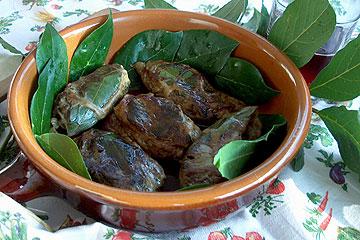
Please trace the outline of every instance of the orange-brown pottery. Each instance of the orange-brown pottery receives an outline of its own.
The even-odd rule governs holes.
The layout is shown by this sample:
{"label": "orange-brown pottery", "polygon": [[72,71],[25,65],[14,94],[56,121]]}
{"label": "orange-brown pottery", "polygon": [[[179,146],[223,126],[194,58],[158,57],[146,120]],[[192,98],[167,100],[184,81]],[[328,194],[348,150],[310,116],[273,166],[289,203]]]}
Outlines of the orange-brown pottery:
{"label": "orange-brown pottery", "polygon": [[[0,179],[0,188],[20,202],[44,194],[53,194],[63,198],[89,216],[122,227],[144,231],[166,231],[187,229],[216,222],[237,211],[243,206],[249,203],[260,188],[271,180],[289,163],[299,150],[308,131],[311,114],[311,104],[308,88],[300,73],[291,60],[263,38],[227,21],[201,14],[171,10],[138,10],[118,13],[114,14],[114,34],[108,60],[133,36],[142,31],[152,29],[163,29],[171,31],[194,29],[212,29],[237,40],[240,44],[234,53],[235,56],[248,60],[257,66],[272,86],[281,91],[281,94],[260,108],[262,112],[283,114],[288,122],[288,132],[280,147],[258,167],[235,179],[206,188],[192,191],[147,193],[127,191],[99,184],[83,178],[64,168],[49,157],[37,143],[32,133],[29,115],[29,105],[36,86],[37,76],[35,61],[35,50],[27,57],[19,68],[13,79],[8,97],[9,103],[8,107],[12,130],[23,152],[35,168],[29,167],[29,161],[20,156],[16,165],[21,166],[18,175],[25,174],[36,169],[37,173],[17,185],[29,186],[15,189],[17,177],[13,174],[6,180]],[[91,31],[105,20],[107,16],[101,16],[74,25],[65,29],[61,33],[67,45],[69,58],[71,56],[82,39]],[[5,176],[9,169],[0,175]]]}

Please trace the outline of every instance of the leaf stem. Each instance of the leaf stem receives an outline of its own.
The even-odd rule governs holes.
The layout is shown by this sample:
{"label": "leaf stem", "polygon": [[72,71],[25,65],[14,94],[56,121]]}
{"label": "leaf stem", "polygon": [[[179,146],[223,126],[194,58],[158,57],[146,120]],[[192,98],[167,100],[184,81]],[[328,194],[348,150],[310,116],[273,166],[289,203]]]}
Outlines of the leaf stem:
{"label": "leaf stem", "polygon": [[318,114],[319,112],[320,111],[315,108],[312,108],[312,112]]}

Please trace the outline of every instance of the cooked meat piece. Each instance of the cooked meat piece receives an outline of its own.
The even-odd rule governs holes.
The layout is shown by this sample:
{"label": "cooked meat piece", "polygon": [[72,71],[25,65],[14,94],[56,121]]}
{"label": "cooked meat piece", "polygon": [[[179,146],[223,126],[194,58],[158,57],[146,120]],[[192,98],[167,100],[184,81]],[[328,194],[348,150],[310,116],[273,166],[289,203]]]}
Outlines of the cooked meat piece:
{"label": "cooked meat piece", "polygon": [[112,109],[115,104],[127,93],[130,82],[125,69],[120,65],[115,64],[111,65],[105,65],[99,68],[92,73],[86,76],[80,77],[80,79],[68,84],[63,92],[58,95],[54,104],[54,114],[57,119],[58,124],[63,128],[67,130],[67,135],[72,136],[76,135],[94,126],[99,120],[104,118]]}
{"label": "cooked meat piece", "polygon": [[[255,120],[257,114],[256,107],[246,107],[227,118],[225,118],[220,120],[208,128],[204,130],[199,139],[194,142],[189,148],[185,154],[184,158],[180,162],[180,172],[179,176],[181,185],[183,187],[198,184],[215,184],[226,180],[221,175],[213,163],[214,157],[220,148],[231,141],[236,140],[244,139],[249,124],[252,119]],[[262,127],[260,125],[256,127]],[[254,128],[253,132],[256,132]]]}
{"label": "cooked meat piece", "polygon": [[151,192],[154,191],[162,185],[165,178],[164,172],[162,168],[155,160],[150,157],[140,148],[126,143],[115,134],[108,132],[94,129],[90,129],[75,139],[78,145],[86,165],[93,180],[99,183],[119,188],[137,191]]}
{"label": "cooked meat piece", "polygon": [[185,114],[197,123],[204,124],[210,124],[228,114],[239,110],[245,106],[244,103],[217,90],[212,87],[203,75],[196,70],[187,65],[176,63],[171,63],[163,61],[148,61],[146,64],[139,62],[134,65],[135,68],[141,77],[144,84],[147,88],[157,96],[164,97],[173,101],[177,104],[180,105]]}
{"label": "cooked meat piece", "polygon": [[116,117],[119,121],[118,125],[113,127],[120,136],[125,139],[130,139],[135,142],[151,156],[156,159],[176,160],[181,158],[185,150],[192,142],[198,138],[201,132],[199,128],[193,123],[191,119],[182,112],[181,108],[171,101],[164,98],[156,97],[152,94],[142,94],[137,96],[130,95],[126,95],[114,109]]}

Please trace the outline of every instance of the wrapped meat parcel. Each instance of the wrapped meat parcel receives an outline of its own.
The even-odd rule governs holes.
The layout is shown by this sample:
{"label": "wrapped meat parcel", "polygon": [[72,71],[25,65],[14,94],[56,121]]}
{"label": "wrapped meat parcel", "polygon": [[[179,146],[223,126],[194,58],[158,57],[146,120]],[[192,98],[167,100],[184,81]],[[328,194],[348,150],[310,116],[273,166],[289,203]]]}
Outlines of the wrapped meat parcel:
{"label": "wrapped meat parcel", "polygon": [[184,157],[180,162],[180,172],[179,177],[181,186],[183,187],[198,184],[214,184],[227,180],[221,176],[221,175],[217,168],[213,165],[214,157],[220,148],[226,144],[234,140],[249,139],[254,139],[260,136],[261,132],[261,124],[257,116],[256,107],[246,107],[226,118],[222,119],[203,131],[199,139],[194,142],[187,150]]}
{"label": "wrapped meat parcel", "polygon": [[239,110],[246,106],[243,102],[237,99],[227,95],[219,91],[212,87],[204,76],[196,70],[187,65],[179,63],[171,63],[160,60],[160,61],[137,62],[134,66],[141,77],[144,84],[147,88],[157,96],[163,97],[173,101],[177,104],[180,105],[185,114],[197,123],[204,124],[212,123],[228,114]]}
{"label": "wrapped meat parcel", "polygon": [[156,97],[152,93],[148,94],[132,95],[127,94],[114,109],[115,114],[118,121],[118,124],[112,118],[112,127],[109,128],[113,130],[123,138],[136,143],[147,153],[151,156],[156,159],[176,160],[181,158],[186,148],[200,136],[201,130],[196,126],[192,120],[183,113],[180,107],[173,102],[164,98]]}
{"label": "wrapped meat parcel", "polygon": [[112,109],[115,104],[127,93],[130,82],[126,71],[120,64],[114,64],[110,65],[105,65],[99,68],[89,75],[80,77],[80,79],[68,84],[63,92],[61,92],[57,97],[54,106],[54,114],[57,119],[58,124],[67,131],[67,136],[74,136],[92,127],[100,120],[104,118]]}
{"label": "wrapped meat parcel", "polygon": [[78,145],[89,172],[93,180],[99,183],[119,188],[137,191],[150,192],[154,191],[162,185],[165,178],[164,172],[162,168],[155,160],[150,157],[140,148],[126,143],[114,133],[94,129],[90,129],[75,139]]}

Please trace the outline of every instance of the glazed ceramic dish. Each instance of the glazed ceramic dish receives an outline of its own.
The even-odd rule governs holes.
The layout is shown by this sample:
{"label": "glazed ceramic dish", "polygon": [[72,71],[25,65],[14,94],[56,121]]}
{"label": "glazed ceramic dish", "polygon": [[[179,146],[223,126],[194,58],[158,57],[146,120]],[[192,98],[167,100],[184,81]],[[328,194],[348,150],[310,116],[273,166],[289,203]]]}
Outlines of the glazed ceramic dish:
{"label": "glazed ceramic dish", "polygon": [[[32,177],[20,180],[25,187],[17,189],[13,179],[1,180],[1,188],[11,196],[21,201],[40,195],[51,194],[62,197],[89,216],[118,226],[143,231],[165,231],[186,229],[208,224],[220,220],[237,211],[251,200],[257,189],[267,183],[279,173],[291,160],[300,148],[308,131],[311,113],[310,96],[306,84],[296,66],[276,48],[264,39],[232,23],[216,18],[200,14],[170,10],[142,10],[118,13],[114,14],[114,35],[108,58],[109,62],[117,50],[133,36],[142,31],[152,29],[162,29],[172,31],[195,29],[209,29],[217,31],[240,42],[240,46],[235,51],[236,56],[248,60],[257,66],[273,87],[281,91],[281,94],[265,105],[260,107],[261,112],[283,114],[288,122],[288,132],[280,147],[258,167],[235,179],[203,189],[181,192],[164,192],[148,193],[127,191],[99,184],[81,177],[62,167],[49,157],[45,153],[37,143],[32,133],[29,116],[29,110],[30,100],[36,86],[37,77],[34,51],[23,62],[14,77],[9,94],[9,115],[14,134],[22,150],[31,163],[21,157],[15,165],[22,166],[21,172],[7,169],[21,179],[20,175],[30,171],[37,171]],[[68,47],[68,57],[72,55],[80,41],[92,30],[107,18],[103,16],[88,20],[72,26],[60,32]]]}

